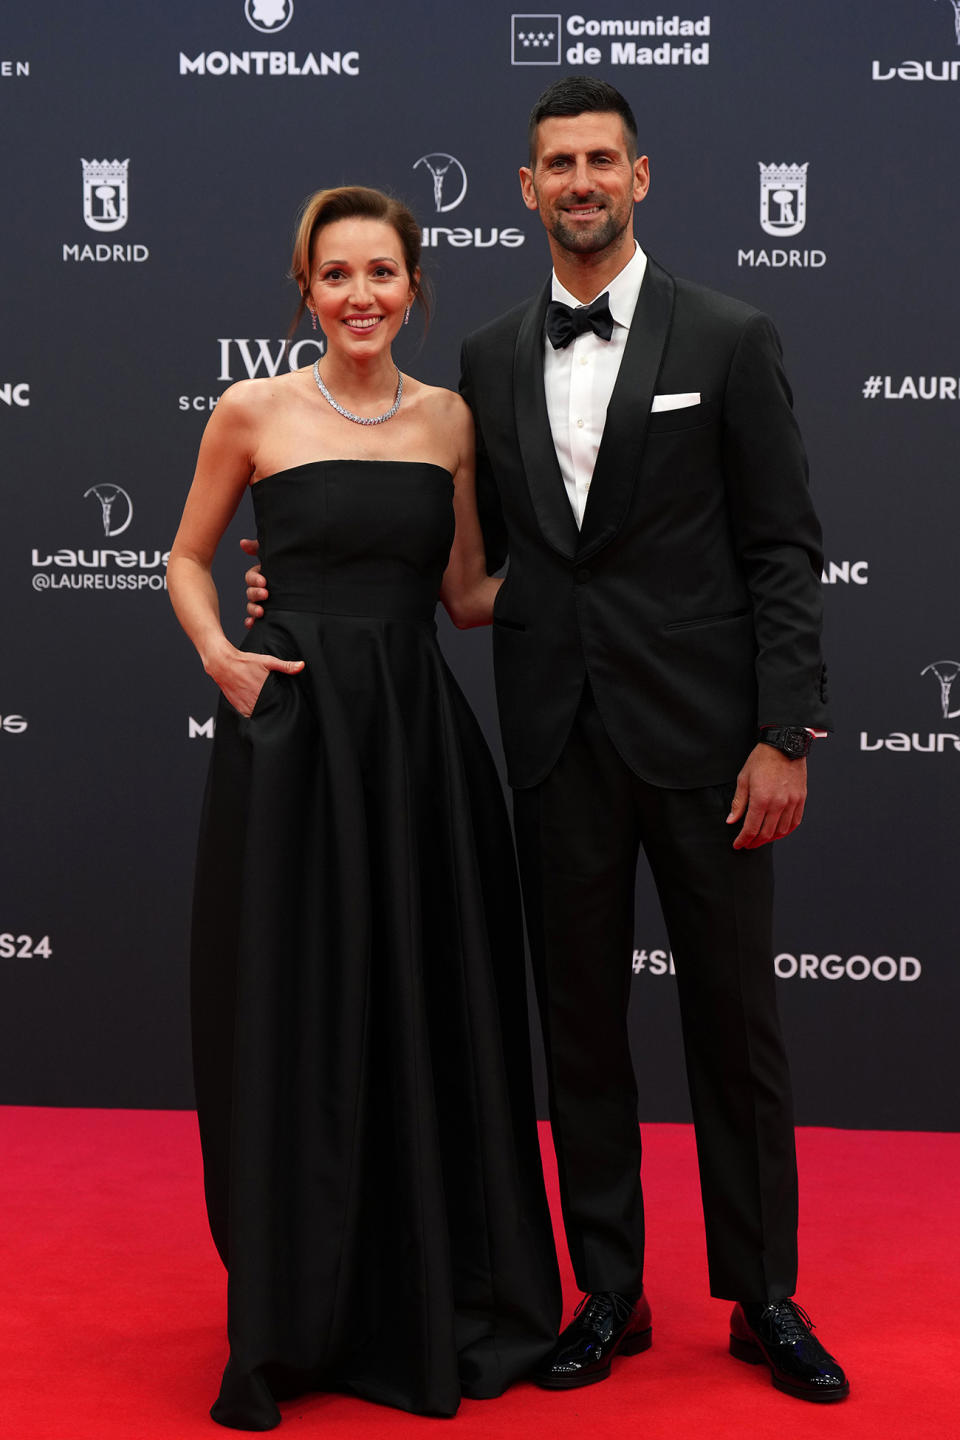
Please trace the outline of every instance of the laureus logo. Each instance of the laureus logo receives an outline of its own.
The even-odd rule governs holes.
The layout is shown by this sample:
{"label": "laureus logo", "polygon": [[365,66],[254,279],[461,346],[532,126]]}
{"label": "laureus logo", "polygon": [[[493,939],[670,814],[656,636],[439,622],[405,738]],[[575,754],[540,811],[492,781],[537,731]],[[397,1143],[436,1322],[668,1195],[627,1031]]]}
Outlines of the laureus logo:
{"label": "laureus logo", "polygon": [[261,33],[274,34],[285,28],[290,22],[293,16],[293,0],[244,0],[244,14],[249,24]]}
{"label": "laureus logo", "polygon": [[944,719],[960,717],[960,707],[950,710],[952,686],[960,670],[960,662],[952,660],[941,660],[930,664],[921,671],[921,675],[932,674],[939,683],[941,714]]}
{"label": "laureus logo", "polygon": [[959,47],[960,45],[960,0],[947,0],[952,6],[954,13],[954,21],[956,40]]}
{"label": "laureus logo", "polygon": [[466,196],[468,185],[465,168],[457,158],[444,152],[433,152],[419,158],[412,168],[425,167],[431,175],[435,208],[436,213],[446,213],[458,207]]}
{"label": "laureus logo", "polygon": [[115,231],[124,227],[128,220],[128,172],[129,160],[82,160],[83,174],[83,212],[85,222],[89,228],[103,232]]}
{"label": "laureus logo", "polygon": [[131,497],[123,488],[111,483],[103,483],[90,487],[84,494],[84,499],[94,496],[100,504],[104,535],[109,538],[117,536],[127,531],[132,519],[133,509]]}

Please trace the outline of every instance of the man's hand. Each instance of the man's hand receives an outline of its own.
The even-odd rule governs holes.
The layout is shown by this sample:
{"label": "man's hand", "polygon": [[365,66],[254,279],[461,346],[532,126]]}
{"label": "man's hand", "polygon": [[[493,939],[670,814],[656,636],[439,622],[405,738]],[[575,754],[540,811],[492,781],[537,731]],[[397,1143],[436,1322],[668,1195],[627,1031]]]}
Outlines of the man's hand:
{"label": "man's hand", "polygon": [[785,837],[798,827],[803,815],[807,789],[806,759],[790,759],[775,747],[759,742],[750,754],[738,777],[735,795],[726,823],[731,825],[743,818],[743,824],[734,841],[734,849],[756,848],[771,841]]}
{"label": "man's hand", "polygon": [[[245,574],[244,578],[247,589],[247,617],[244,622],[246,628],[251,629],[256,619],[262,618],[264,613],[261,602],[266,601],[269,597],[265,579],[256,563]],[[240,539],[240,547],[245,553],[256,560],[259,553],[259,544],[258,540]]]}

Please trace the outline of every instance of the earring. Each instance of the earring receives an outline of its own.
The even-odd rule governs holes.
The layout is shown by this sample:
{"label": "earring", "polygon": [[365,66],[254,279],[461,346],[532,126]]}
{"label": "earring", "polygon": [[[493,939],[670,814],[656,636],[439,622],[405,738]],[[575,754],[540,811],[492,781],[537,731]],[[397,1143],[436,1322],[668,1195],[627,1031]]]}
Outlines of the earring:
{"label": "earring", "polygon": [[317,315],[315,310],[311,309],[310,311],[311,317],[311,325],[313,330],[316,331],[318,327],[318,322]]}
{"label": "earring", "polygon": [[406,326],[409,322],[411,309],[410,305],[407,305],[405,312],[403,323]]}

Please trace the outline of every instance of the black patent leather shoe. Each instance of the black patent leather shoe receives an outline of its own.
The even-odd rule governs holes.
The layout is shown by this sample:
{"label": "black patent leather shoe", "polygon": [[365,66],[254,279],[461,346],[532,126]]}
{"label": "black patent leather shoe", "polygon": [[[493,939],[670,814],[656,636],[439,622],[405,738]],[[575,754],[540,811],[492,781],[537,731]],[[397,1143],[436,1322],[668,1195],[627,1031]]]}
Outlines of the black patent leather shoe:
{"label": "black patent leather shoe", "polygon": [[652,1326],[650,1306],[644,1295],[633,1301],[614,1292],[600,1292],[584,1297],[577,1309],[574,1320],[562,1332],[553,1349],[531,1377],[541,1387],[553,1389],[574,1388],[600,1382],[609,1376],[613,1356],[637,1354],[650,1348],[652,1341]]}
{"label": "black patent leather shoe", "polygon": [[849,1384],[841,1367],[812,1334],[814,1326],[808,1315],[791,1299],[768,1303],[736,1303],[731,1316],[730,1354],[748,1363],[769,1365],[775,1388],[795,1397],[821,1403],[843,1400],[849,1393]]}

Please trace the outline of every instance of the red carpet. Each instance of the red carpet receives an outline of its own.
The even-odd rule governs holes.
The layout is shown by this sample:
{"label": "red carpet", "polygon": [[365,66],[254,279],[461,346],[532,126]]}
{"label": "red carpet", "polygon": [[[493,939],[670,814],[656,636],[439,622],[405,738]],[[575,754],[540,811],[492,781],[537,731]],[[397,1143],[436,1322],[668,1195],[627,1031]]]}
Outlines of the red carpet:
{"label": "red carpet", "polygon": [[[800,1301],[812,1312],[824,1340],[846,1366],[853,1387],[849,1401],[827,1408],[793,1400],[771,1389],[767,1370],[738,1363],[726,1354],[726,1305],[708,1297],[692,1135],[687,1126],[645,1126],[649,1240],[648,1287],[654,1309],[654,1347],[648,1354],[618,1362],[606,1383],[563,1395],[520,1384],[499,1401],[465,1402],[454,1421],[422,1420],[344,1397],[320,1395],[285,1406],[281,1436],[434,1438],[441,1429],[460,1440],[622,1437],[626,1440],[797,1440],[801,1437],[888,1440],[960,1437],[960,1347],[956,1310],[960,1283],[960,1138],[950,1135],[807,1130],[799,1133],[802,1203]],[[0,1435],[5,1440],[191,1440],[226,1435],[207,1418],[225,1358],[224,1277],[205,1228],[194,1116],[186,1113],[0,1109],[2,1264],[0,1271]],[[577,1299],[566,1265],[568,1310]]]}

